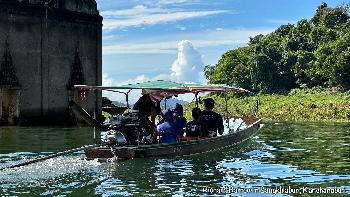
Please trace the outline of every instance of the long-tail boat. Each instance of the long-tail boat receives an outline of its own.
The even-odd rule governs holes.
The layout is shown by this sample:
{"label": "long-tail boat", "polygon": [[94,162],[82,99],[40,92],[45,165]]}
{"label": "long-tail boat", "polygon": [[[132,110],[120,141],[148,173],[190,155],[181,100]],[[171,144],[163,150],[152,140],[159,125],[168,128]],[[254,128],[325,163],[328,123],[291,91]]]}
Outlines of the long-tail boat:
{"label": "long-tail boat", "polygon": [[[161,143],[162,144],[155,143],[151,144],[141,143],[141,139],[138,144],[129,144],[125,142],[124,133],[119,131],[115,133],[114,143],[106,143],[98,147],[89,148],[85,149],[85,154],[88,159],[105,159],[112,158],[127,159],[141,157],[177,156],[196,154],[225,148],[237,145],[251,138],[257,134],[262,125],[260,119],[251,115],[250,117],[235,118],[240,121],[239,125],[236,129],[229,128],[224,134],[213,137],[207,137],[203,138],[197,137],[183,137],[176,143],[167,144]],[[77,85],[75,87],[82,91],[93,90],[101,90],[117,92],[125,94],[128,108],[129,106],[129,95],[130,91],[135,89],[142,90],[142,94],[148,94],[159,101],[175,95],[190,93],[194,94],[198,107],[198,94],[204,92],[215,93],[225,93],[229,92],[240,93],[250,93],[249,91],[244,89],[226,85],[211,85],[185,84],[159,80],[119,86],[99,86]],[[73,108],[76,108],[78,112],[83,110],[78,108],[80,107],[73,103]],[[86,117],[88,113],[79,113]],[[92,119],[91,117],[87,117],[86,120]],[[226,103],[226,110],[227,108],[227,101]]]}

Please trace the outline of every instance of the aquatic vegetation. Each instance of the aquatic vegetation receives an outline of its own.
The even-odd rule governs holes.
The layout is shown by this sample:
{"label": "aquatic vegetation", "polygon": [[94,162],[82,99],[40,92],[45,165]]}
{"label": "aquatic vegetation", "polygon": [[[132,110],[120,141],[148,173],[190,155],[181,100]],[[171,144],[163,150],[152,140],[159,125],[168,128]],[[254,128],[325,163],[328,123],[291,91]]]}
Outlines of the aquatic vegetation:
{"label": "aquatic vegetation", "polygon": [[[350,92],[334,92],[330,90],[317,87],[316,88],[306,89],[294,89],[288,93],[274,94],[259,94],[259,108],[256,115],[267,120],[282,120],[289,121],[287,120],[300,121],[335,121],[339,122],[350,121]],[[256,106],[255,97],[247,96],[249,97],[230,97],[228,101],[228,113],[230,117],[236,117],[241,116],[254,115]],[[216,110],[223,115],[225,115],[225,101],[223,97],[219,96],[213,96],[216,101]]]}

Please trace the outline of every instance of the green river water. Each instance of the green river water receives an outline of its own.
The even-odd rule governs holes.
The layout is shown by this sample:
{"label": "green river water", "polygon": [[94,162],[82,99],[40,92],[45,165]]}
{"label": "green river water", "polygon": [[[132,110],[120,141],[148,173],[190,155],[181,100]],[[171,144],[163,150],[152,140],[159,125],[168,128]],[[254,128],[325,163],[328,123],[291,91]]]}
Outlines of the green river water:
{"label": "green river water", "polygon": [[[51,159],[20,168],[0,170],[0,196],[131,196],[350,196],[350,123],[266,123],[257,136],[237,147],[192,156],[165,158],[145,158],[101,163],[95,160],[89,161],[85,160],[83,152]],[[0,168],[40,156],[93,143],[93,128],[56,128],[34,127],[0,127]]]}

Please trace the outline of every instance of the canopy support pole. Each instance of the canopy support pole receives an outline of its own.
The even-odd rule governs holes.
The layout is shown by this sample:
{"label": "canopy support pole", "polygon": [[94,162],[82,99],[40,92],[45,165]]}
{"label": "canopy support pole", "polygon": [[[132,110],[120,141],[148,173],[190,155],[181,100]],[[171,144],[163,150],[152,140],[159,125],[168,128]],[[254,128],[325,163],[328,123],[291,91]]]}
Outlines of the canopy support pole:
{"label": "canopy support pole", "polygon": [[224,93],[225,97],[224,95],[225,101],[225,107],[226,117],[226,121],[229,129],[230,124],[229,126],[229,117],[228,108],[228,104],[227,91],[225,91]]}
{"label": "canopy support pole", "polygon": [[257,115],[259,108],[260,102],[259,97],[260,96],[256,95],[256,103],[254,115],[257,116]]}
{"label": "canopy support pole", "polygon": [[197,93],[196,91],[195,96],[196,107],[199,108],[199,104],[198,95],[198,91]]}
{"label": "canopy support pole", "polygon": [[125,94],[126,98],[126,103],[128,110],[130,108],[129,105],[129,95],[128,94],[129,92]]}
{"label": "canopy support pole", "polygon": [[126,104],[128,109],[130,109],[129,100],[129,94],[131,90],[132,89],[128,90],[125,94],[126,98]]}
{"label": "canopy support pole", "polygon": [[131,89],[126,92],[119,91],[115,90],[105,90],[107,91],[119,93],[124,94],[126,98],[126,103],[128,110],[130,106],[129,103],[129,94],[132,89]]}

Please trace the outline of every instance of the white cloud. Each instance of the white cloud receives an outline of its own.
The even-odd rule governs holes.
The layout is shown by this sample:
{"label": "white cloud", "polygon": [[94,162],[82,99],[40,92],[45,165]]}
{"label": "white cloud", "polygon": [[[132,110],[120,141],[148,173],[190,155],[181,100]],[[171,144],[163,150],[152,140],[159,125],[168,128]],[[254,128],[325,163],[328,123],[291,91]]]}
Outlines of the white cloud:
{"label": "white cloud", "polygon": [[[169,73],[160,74],[155,77],[149,77],[144,75],[140,75],[135,78],[124,81],[116,81],[112,79],[105,73],[103,73],[103,85],[111,86],[112,85],[119,85],[123,84],[143,82],[151,80],[168,80],[180,82],[193,83],[204,83],[205,81],[203,74],[204,64],[202,60],[201,54],[195,48],[191,42],[187,40],[183,40],[178,43],[178,54],[177,58],[174,62],[169,69]],[[114,100],[125,102],[125,96],[122,94],[104,91],[102,95]],[[131,103],[136,102],[139,97],[141,92],[133,90],[130,94],[129,98]],[[186,100],[190,100],[194,97],[192,96],[179,97]]]}
{"label": "white cloud", "polygon": [[199,2],[199,0],[160,0],[156,3],[159,5],[167,5],[180,4],[184,4],[184,3],[188,4],[195,3]]}
{"label": "white cloud", "polygon": [[182,40],[178,45],[178,56],[176,60],[174,62],[171,67],[171,72],[172,70],[171,76],[175,78],[177,80],[175,81],[188,82],[199,82],[200,80],[200,75],[204,68],[204,64],[201,57],[201,54],[196,50],[191,42],[187,40]]}
{"label": "white cloud", "polygon": [[189,34],[185,34],[169,35],[167,37],[157,36],[154,38],[150,38],[147,40],[144,39],[126,43],[106,46],[103,46],[103,55],[118,54],[147,54],[154,53],[152,54],[160,53],[158,54],[165,53],[172,54],[176,53],[177,48],[178,40],[188,39],[198,48],[208,48],[226,45],[229,45],[233,47],[241,45],[248,43],[250,37],[260,34],[265,34],[269,33],[273,31],[273,29],[224,29],[219,31],[197,32]]}
{"label": "white cloud", "polygon": [[101,14],[105,19],[108,18],[126,18],[130,17],[141,16],[149,14],[160,13],[165,13],[169,11],[169,10],[157,7],[153,8],[150,8],[143,5],[137,5],[133,7],[134,8],[119,10],[109,10],[101,12]]}
{"label": "white cloud", "polygon": [[[132,79],[124,81],[118,81],[114,79],[109,77],[107,73],[103,73],[102,76],[102,85],[105,86],[112,86],[134,83],[139,83],[147,81],[151,80],[150,79],[144,75],[137,76],[135,79]],[[106,97],[113,101],[117,101],[121,102],[126,103],[126,98],[125,94],[121,93],[114,92],[108,91],[102,91],[103,98],[104,97]],[[129,94],[129,104],[132,104],[136,102],[140,96],[141,95],[141,91],[139,90],[132,90]],[[119,90],[117,91],[124,92],[128,92],[125,90]]]}
{"label": "white cloud", "polygon": [[[226,10],[209,10],[185,11],[178,8],[167,9],[161,6],[157,7],[148,7],[144,5],[137,5],[132,8],[120,10],[109,10],[101,12],[101,14],[104,18],[103,25],[103,29],[106,31],[117,29],[125,28],[135,26],[142,26],[159,24],[200,17],[219,14],[227,12]],[[158,3],[162,4],[178,2],[187,2],[184,0],[176,0],[178,1],[170,0],[165,1],[161,1]]]}
{"label": "white cloud", "polygon": [[183,26],[177,25],[176,27],[181,30],[184,31],[187,29],[185,26]]}
{"label": "white cloud", "polygon": [[107,73],[103,73],[102,76],[102,85],[105,86],[110,86],[114,85],[114,81],[111,77],[110,79]]}
{"label": "white cloud", "polygon": [[163,41],[165,42],[157,43],[148,42],[146,43],[130,43],[113,45],[107,46],[103,46],[103,53],[104,55],[115,54],[122,54],[143,53],[174,53],[176,49],[177,41]]}
{"label": "white cloud", "polygon": [[130,17],[122,19],[118,18],[117,19],[113,18],[108,18],[104,20],[103,25],[103,29],[107,31],[115,29],[117,29],[135,26],[148,25],[152,25],[165,23],[194,18],[200,17],[204,17],[206,16],[219,14],[227,12],[228,11],[222,10],[216,10],[212,11],[180,11],[176,12],[160,13],[155,13],[142,15],[138,15],[134,17]]}
{"label": "white cloud", "polygon": [[142,3],[148,5],[164,6],[181,5],[188,5],[201,3],[202,0],[133,0],[139,3]]}
{"label": "white cloud", "polygon": [[[102,91],[102,96],[105,97],[106,97],[113,101],[118,101],[125,102],[125,96],[122,94],[106,91]],[[102,85],[105,86],[110,86],[117,85],[116,82],[105,73],[102,73]]]}

